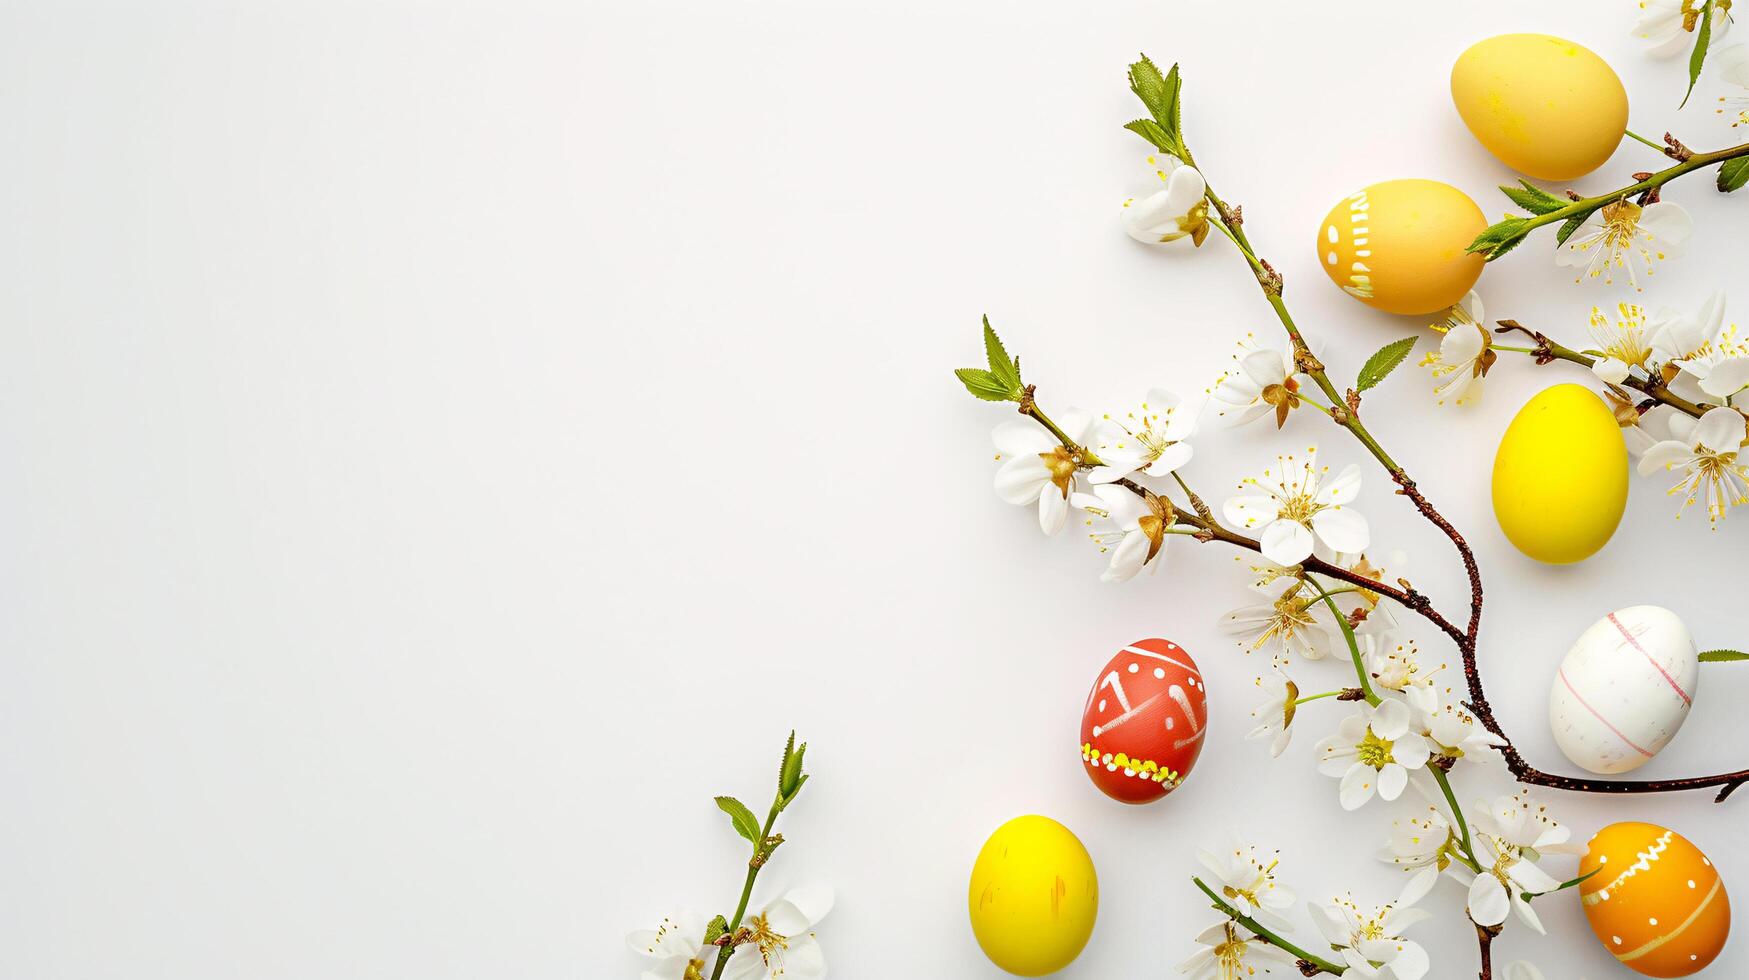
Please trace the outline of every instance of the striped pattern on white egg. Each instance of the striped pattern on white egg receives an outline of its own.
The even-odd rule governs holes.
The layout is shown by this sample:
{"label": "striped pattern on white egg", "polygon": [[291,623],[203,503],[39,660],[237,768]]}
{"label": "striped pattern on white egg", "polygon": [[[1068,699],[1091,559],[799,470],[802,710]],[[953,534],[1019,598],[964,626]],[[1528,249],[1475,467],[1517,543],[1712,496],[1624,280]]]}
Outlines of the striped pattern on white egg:
{"label": "striped pattern on white egg", "polygon": [[1657,606],[1634,606],[1612,612],[1587,628],[1564,658],[1554,678],[1549,703],[1551,729],[1561,750],[1573,763],[1595,774],[1618,774],[1636,769],[1658,753],[1679,730],[1692,704],[1699,676],[1698,656],[1689,630],[1673,612]]}

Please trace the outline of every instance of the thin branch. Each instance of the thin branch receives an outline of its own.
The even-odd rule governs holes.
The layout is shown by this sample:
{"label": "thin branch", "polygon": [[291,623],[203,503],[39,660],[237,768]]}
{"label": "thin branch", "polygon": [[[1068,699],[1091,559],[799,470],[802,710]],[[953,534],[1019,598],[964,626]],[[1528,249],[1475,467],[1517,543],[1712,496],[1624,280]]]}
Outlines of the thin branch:
{"label": "thin branch", "polygon": [[[1542,333],[1523,326],[1514,320],[1499,320],[1496,332],[1502,334],[1518,331],[1533,338],[1537,345],[1525,352],[1533,356],[1537,364],[1542,365],[1561,360],[1592,368],[1596,363],[1594,358],[1559,344]],[[1703,403],[1694,403],[1675,395],[1663,384],[1629,375],[1619,385],[1638,391],[1697,419],[1713,406]],[[1516,350],[1496,345],[1496,350]]]}

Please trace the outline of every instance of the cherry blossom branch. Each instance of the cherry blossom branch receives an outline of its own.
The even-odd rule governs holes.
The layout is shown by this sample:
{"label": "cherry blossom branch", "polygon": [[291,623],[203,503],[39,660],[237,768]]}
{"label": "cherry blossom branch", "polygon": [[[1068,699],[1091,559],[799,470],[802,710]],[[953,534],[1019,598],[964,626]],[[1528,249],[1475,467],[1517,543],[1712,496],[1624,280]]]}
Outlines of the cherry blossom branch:
{"label": "cherry blossom branch", "polygon": [[[1596,364],[1595,359],[1586,354],[1568,348],[1554,341],[1541,332],[1523,326],[1514,320],[1499,320],[1496,332],[1502,334],[1521,332],[1531,337],[1535,343],[1534,347],[1525,352],[1532,356],[1537,365],[1545,365],[1556,360],[1567,361],[1590,369]],[[1712,405],[1691,402],[1676,395],[1655,378],[1643,379],[1629,375],[1619,385],[1638,391],[1697,419]],[[1518,348],[1496,348],[1510,350]]]}
{"label": "cherry blossom branch", "polygon": [[[1663,185],[1690,172],[1749,156],[1749,143],[1703,153],[1695,153],[1670,134],[1665,132],[1663,153],[1679,162],[1661,171],[1634,174],[1635,182],[1616,190],[1592,197],[1583,197],[1568,191],[1569,204],[1553,207],[1558,199],[1544,194],[1550,209],[1540,214],[1508,217],[1485,230],[1467,249],[1471,252],[1483,253],[1489,262],[1509,251],[1537,228],[1558,222],[1570,223],[1572,227],[1598,209],[1635,195],[1647,195],[1647,200],[1654,199]],[[1719,190],[1734,190],[1736,186],[1727,186],[1727,177],[1721,172]]]}
{"label": "cherry blossom branch", "polygon": [[1212,901],[1214,908],[1248,929],[1261,940],[1297,958],[1300,972],[1308,977],[1323,973],[1341,976],[1346,967],[1318,957],[1288,941],[1252,918],[1241,913],[1199,878],[1193,875],[1192,881]]}

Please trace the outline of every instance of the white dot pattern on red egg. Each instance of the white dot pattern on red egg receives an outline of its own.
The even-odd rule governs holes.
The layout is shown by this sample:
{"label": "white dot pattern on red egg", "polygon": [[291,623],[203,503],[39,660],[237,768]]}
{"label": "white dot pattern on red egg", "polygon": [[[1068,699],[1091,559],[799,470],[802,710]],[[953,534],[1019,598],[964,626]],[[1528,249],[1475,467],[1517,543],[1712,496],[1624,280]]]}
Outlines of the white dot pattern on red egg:
{"label": "white dot pattern on red egg", "polygon": [[1100,672],[1089,694],[1081,725],[1081,754],[1090,776],[1102,792],[1125,803],[1145,803],[1161,798],[1182,783],[1200,753],[1207,722],[1206,688],[1193,659],[1177,644],[1159,638],[1136,641],[1117,653]]}
{"label": "white dot pattern on red egg", "polygon": [[1664,747],[1680,728],[1691,706],[1699,677],[1698,658],[1688,629],[1674,613],[1656,606],[1633,606],[1608,614],[1586,630],[1562,660],[1552,684],[1549,706],[1551,728],[1561,750],[1572,762],[1590,771],[1603,774],[1623,773],[1639,767]]}

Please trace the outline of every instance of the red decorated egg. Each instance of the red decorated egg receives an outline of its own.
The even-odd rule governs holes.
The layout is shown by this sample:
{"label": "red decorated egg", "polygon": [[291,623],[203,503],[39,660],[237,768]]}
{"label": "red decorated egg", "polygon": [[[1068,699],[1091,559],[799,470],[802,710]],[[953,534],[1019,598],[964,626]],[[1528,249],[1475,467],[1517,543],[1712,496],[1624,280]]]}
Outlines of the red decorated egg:
{"label": "red decorated egg", "polygon": [[1163,639],[1144,639],[1127,646],[1112,658],[1097,677],[1088,698],[1081,725],[1082,756],[1091,779],[1102,792],[1116,800],[1136,804],[1152,802],[1175,790],[1186,778],[1199,756],[1207,721],[1206,690],[1195,661],[1179,645]]}

